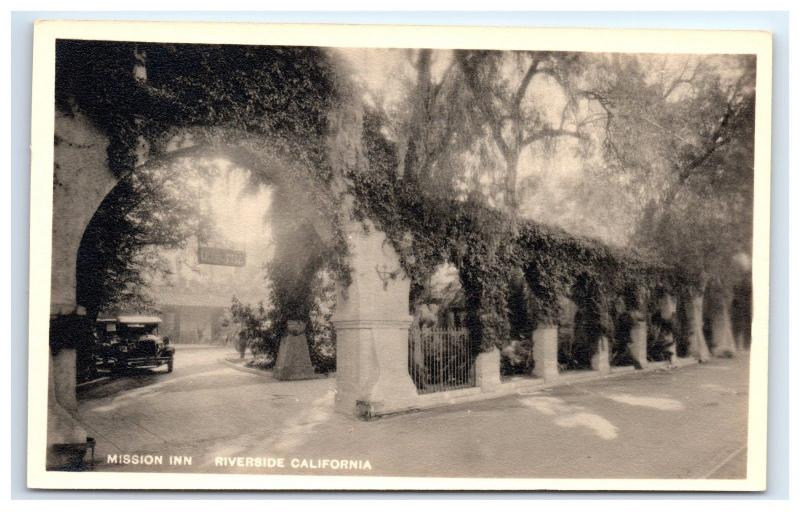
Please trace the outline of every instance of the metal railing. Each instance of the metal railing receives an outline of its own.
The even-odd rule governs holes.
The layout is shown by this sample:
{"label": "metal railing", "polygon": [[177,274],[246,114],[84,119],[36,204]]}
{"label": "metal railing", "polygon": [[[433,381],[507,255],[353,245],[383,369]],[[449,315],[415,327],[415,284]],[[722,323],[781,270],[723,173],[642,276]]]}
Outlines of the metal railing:
{"label": "metal railing", "polygon": [[408,370],[419,394],[423,394],[474,387],[475,383],[475,362],[469,335],[466,329],[426,329],[412,328],[409,332],[409,345]]}

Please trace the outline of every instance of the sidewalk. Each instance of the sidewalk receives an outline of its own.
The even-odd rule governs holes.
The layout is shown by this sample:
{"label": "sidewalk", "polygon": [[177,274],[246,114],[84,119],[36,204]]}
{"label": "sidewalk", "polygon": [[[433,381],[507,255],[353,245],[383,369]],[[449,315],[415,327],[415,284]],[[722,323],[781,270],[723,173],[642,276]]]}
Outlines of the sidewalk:
{"label": "sidewalk", "polygon": [[[146,453],[179,454],[194,457],[191,470],[163,467],[162,471],[276,473],[255,468],[215,467],[216,457],[273,457],[370,461],[372,475],[528,477],[551,478],[735,478],[745,475],[748,356],[668,370],[657,370],[554,387],[508,397],[388,417],[365,423],[334,412],[335,378],[294,382],[277,382],[218,363],[224,355],[212,350],[197,352],[209,359],[195,370],[186,370],[183,377],[167,379],[108,398],[93,399],[81,404],[80,414],[98,440],[98,457],[108,453]],[[362,471],[293,470],[292,474],[366,474]],[[136,471],[130,467],[99,465],[98,470]]]}

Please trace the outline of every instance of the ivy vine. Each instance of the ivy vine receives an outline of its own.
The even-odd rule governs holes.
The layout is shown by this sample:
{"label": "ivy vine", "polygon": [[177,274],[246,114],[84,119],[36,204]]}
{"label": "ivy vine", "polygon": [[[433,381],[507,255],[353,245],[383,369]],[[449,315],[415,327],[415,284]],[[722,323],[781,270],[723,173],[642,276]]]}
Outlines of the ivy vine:
{"label": "ivy vine", "polygon": [[[141,139],[149,143],[146,151],[151,159],[165,155],[167,142],[182,128],[196,128],[199,136],[210,131],[207,141],[241,147],[244,139],[258,162],[260,149],[293,163],[286,181],[314,196],[315,206],[302,206],[295,209],[317,209],[334,224],[333,242],[314,250],[313,267],[329,267],[340,281],[348,283],[347,246],[341,231],[341,193],[353,194],[356,219],[371,219],[398,250],[402,267],[412,282],[412,298],[438,265],[448,261],[458,268],[468,308],[467,325],[483,350],[499,345],[509,337],[507,303],[511,279],[522,273],[531,293],[531,318],[538,327],[557,323],[560,296],[580,297],[597,335],[612,335],[612,301],[631,288],[647,291],[660,286],[671,290],[681,275],[659,263],[591,239],[574,237],[556,228],[514,218],[473,198],[461,199],[434,197],[410,177],[399,177],[397,146],[382,135],[382,117],[354,100],[354,89],[340,73],[335,59],[323,49],[308,47],[283,47],[130,43],[66,40],[57,43],[56,103],[60,112],[85,114],[109,139],[108,162],[111,171],[120,177],[135,170]],[[280,292],[309,288],[315,271],[304,270],[293,278],[307,277],[305,284],[280,285]],[[307,307],[286,306],[286,314],[305,314]],[[310,298],[306,293],[287,297],[294,305]],[[132,72],[144,60],[147,77]]]}

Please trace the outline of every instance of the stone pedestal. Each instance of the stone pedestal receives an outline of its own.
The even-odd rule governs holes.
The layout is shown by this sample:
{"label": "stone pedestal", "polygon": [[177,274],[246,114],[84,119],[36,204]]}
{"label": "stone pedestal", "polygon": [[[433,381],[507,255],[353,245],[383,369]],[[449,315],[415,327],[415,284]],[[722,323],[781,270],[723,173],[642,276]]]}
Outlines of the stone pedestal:
{"label": "stone pedestal", "polygon": [[306,323],[299,321],[287,321],[287,335],[281,339],[278,355],[273,372],[273,377],[279,380],[301,380],[315,378],[316,374],[310,358],[307,340],[304,334]]}
{"label": "stone pedestal", "polygon": [[413,408],[419,396],[408,372],[408,332],[412,319],[409,313],[409,281],[401,268],[398,255],[383,232],[377,231],[371,223],[350,223],[345,229],[349,246],[352,283],[345,289],[340,289],[337,296],[336,312],[332,318],[336,331],[337,353],[337,389],[335,407],[338,412],[368,419],[375,416]]}
{"label": "stone pedestal", "polygon": [[501,384],[500,369],[500,352],[496,347],[491,350],[481,353],[477,356],[475,366],[476,382],[476,386],[480,388],[483,392],[492,392]]}
{"label": "stone pedestal", "polygon": [[677,308],[677,304],[676,300],[672,295],[668,294],[664,294],[659,300],[659,309],[660,315],[662,319],[667,321],[672,320],[675,315]]}
{"label": "stone pedestal", "polygon": [[609,350],[609,345],[608,338],[604,336],[599,338],[595,348],[595,351],[591,359],[591,369],[607,375],[610,371]]}
{"label": "stone pedestal", "polygon": [[419,395],[408,372],[408,332],[411,318],[403,321],[373,320],[347,321],[335,321],[337,336],[337,381],[336,408],[338,412],[367,419],[380,415],[405,410],[413,407]]}
{"label": "stone pedestal", "polygon": [[647,366],[647,324],[643,321],[633,323],[630,333],[629,351],[636,365],[636,368],[641,369]]}
{"label": "stone pedestal", "polygon": [[559,376],[558,361],[558,330],[557,326],[539,327],[533,331],[532,338],[533,344],[534,374],[538,377],[548,381],[555,379]]}

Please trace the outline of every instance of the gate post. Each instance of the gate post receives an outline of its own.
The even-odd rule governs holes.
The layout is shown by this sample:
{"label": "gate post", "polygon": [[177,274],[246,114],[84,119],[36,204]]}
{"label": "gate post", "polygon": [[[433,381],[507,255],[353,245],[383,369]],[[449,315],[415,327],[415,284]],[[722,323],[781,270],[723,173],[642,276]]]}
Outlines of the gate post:
{"label": "gate post", "polygon": [[476,386],[480,388],[483,392],[490,392],[495,390],[501,384],[500,371],[500,351],[494,345],[491,350],[482,352],[477,356],[475,364]]}
{"label": "gate post", "polygon": [[379,415],[414,408],[418,395],[408,371],[408,332],[412,319],[409,313],[409,292],[410,282],[403,272],[398,255],[384,233],[375,229],[370,221],[362,223],[352,222],[344,228],[350,252],[351,284],[345,289],[339,288],[335,313],[332,318],[336,331],[337,355],[337,390],[335,402],[337,412],[367,419]]}
{"label": "gate post", "polygon": [[557,379],[559,375],[558,362],[558,326],[546,326],[537,328],[533,331],[532,338],[533,343],[534,373],[546,382]]}
{"label": "gate post", "polygon": [[630,353],[635,363],[637,369],[644,369],[647,365],[647,324],[643,321],[637,321],[633,323],[630,332],[630,341],[629,345]]}
{"label": "gate post", "polygon": [[609,344],[608,337],[604,336],[600,336],[597,341],[594,353],[591,359],[591,369],[607,375],[610,371],[609,350]]}

